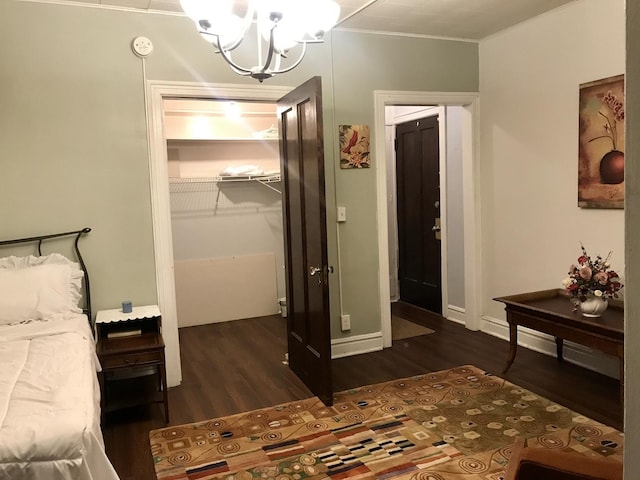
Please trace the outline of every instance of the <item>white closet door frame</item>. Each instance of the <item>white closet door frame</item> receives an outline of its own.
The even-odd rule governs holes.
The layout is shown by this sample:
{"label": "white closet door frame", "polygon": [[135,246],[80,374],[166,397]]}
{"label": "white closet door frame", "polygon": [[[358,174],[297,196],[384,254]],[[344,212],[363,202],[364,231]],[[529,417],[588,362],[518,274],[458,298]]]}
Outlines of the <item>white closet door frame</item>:
{"label": "white closet door frame", "polygon": [[166,142],[164,130],[164,114],[163,99],[168,98],[183,98],[229,100],[251,100],[275,102],[291,90],[291,87],[255,85],[217,84],[178,82],[146,81],[146,102],[151,199],[158,303],[162,314],[167,374],[167,382],[170,387],[180,385],[182,377],[181,372],[174,273],[173,246],[171,227],[171,221]]}

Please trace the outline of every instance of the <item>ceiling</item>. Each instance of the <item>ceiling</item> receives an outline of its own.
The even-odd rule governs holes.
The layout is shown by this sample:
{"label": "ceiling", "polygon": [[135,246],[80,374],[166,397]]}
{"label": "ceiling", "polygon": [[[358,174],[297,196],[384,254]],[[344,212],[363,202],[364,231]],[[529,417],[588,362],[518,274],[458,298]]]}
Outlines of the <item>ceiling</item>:
{"label": "ceiling", "polygon": [[[479,40],[521,22],[563,5],[578,0],[337,0],[341,7],[341,14],[338,28],[354,29],[365,31],[419,35],[474,40]],[[182,13],[179,0],[66,0],[60,3],[112,7],[121,7],[143,10]],[[57,0],[35,0],[55,3]]]}

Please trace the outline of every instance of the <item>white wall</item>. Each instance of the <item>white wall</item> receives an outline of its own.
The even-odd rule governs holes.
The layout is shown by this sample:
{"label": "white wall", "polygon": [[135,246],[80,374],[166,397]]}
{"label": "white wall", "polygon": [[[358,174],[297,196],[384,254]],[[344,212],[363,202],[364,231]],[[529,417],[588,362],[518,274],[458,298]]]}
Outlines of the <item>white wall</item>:
{"label": "white wall", "polygon": [[[625,69],[625,19],[624,0],[581,0],[559,8],[482,41],[480,47],[481,136],[480,140],[482,188],[483,329],[505,335],[503,304],[492,301],[494,297],[558,287],[580,252],[580,240],[591,254],[613,252],[612,265],[619,272],[624,270],[624,210],[582,209],[577,207],[578,151],[578,102],[579,84],[623,73]],[[596,355],[592,361],[590,351],[584,351],[579,360],[615,376],[618,367],[610,358]],[[549,343],[534,343],[534,348],[552,348]]]}
{"label": "white wall", "polygon": [[448,253],[447,258],[448,307],[458,311],[457,316],[464,312],[465,302],[464,275],[464,248],[463,187],[462,140],[462,119],[463,107],[449,106],[446,110],[446,156],[447,160],[446,167],[446,193],[447,197],[446,206],[447,249]]}

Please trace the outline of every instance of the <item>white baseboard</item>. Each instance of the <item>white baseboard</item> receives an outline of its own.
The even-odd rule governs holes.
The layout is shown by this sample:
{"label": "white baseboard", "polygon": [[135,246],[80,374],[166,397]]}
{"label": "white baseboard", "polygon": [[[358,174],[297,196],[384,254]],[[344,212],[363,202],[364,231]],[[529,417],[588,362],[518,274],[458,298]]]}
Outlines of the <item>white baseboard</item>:
{"label": "white baseboard", "polygon": [[[564,345],[564,360],[614,378],[619,378],[619,360],[615,357],[598,352],[582,345],[567,341]],[[534,351],[556,357],[556,344],[552,336],[523,327],[518,327],[518,345]],[[483,316],[481,322],[481,331],[488,334],[507,340],[509,339],[509,330],[507,322],[488,316]],[[519,361],[516,354],[515,362]]]}
{"label": "white baseboard", "polygon": [[466,309],[452,305],[448,305],[446,315],[447,319],[464,325],[466,320]]}
{"label": "white baseboard", "polygon": [[[383,350],[383,345],[382,332],[374,332],[374,333],[335,339],[331,340],[332,350],[332,359],[340,358],[360,354]],[[450,305],[447,310],[447,319],[464,325],[465,321],[465,311],[463,308]]]}
{"label": "white baseboard", "polygon": [[[614,378],[619,378],[619,362],[617,358],[591,349],[582,345],[566,341],[564,347],[564,360]],[[331,340],[333,359],[383,350],[382,332],[373,333]],[[523,327],[518,328],[518,347],[527,348],[554,357],[556,356],[556,347],[555,340],[552,336]],[[506,321],[483,315],[481,322],[481,331],[488,334],[509,341],[509,329]],[[447,309],[447,319],[465,325],[465,309],[450,305]]]}
{"label": "white baseboard", "polygon": [[360,354],[383,350],[383,341],[381,332],[375,332],[375,333],[360,335],[338,339],[331,340],[332,355],[332,359],[340,358]]}

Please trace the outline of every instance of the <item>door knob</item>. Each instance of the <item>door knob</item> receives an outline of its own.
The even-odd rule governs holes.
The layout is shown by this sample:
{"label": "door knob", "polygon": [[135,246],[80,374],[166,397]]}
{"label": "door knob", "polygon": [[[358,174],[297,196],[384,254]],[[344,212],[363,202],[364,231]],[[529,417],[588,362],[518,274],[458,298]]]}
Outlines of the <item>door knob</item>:
{"label": "door knob", "polygon": [[313,266],[309,268],[309,272],[310,276],[316,276],[316,274],[319,274],[317,278],[317,281],[318,285],[322,285],[323,280],[322,269],[321,267]]}

